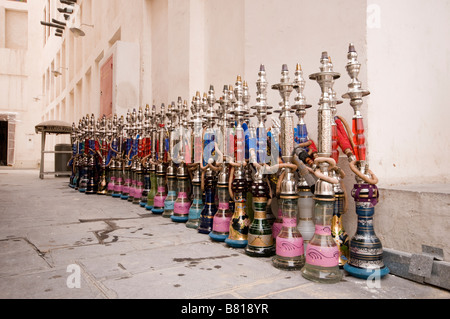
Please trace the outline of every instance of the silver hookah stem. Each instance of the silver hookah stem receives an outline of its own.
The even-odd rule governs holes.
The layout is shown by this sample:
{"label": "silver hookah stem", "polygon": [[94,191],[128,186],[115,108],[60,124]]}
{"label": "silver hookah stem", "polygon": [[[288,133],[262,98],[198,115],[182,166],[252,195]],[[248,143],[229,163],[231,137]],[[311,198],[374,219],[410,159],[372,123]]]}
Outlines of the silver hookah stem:
{"label": "silver hookah stem", "polygon": [[[309,78],[318,82],[320,86],[322,93],[319,103],[318,116],[318,157],[325,158],[331,158],[332,152],[332,121],[333,113],[331,108],[332,98],[330,95],[330,90],[333,87],[334,81],[340,77],[339,73],[333,71],[333,66],[330,60],[327,52],[323,52],[321,58],[321,63],[320,72],[311,74]],[[329,183],[321,179],[319,179],[316,184],[316,195],[334,196],[333,186]],[[328,176],[330,163],[324,161],[319,164],[319,169],[323,175]]]}
{"label": "silver hookah stem", "polygon": [[[361,111],[362,106],[363,102],[363,97],[370,95],[370,91],[361,88],[362,85],[358,78],[359,73],[362,65],[358,61],[358,54],[355,49],[353,43],[350,43],[347,58],[348,56],[348,62],[346,66],[347,72],[351,79],[351,81],[348,87],[348,92],[341,97],[345,99],[350,99],[350,104],[354,111],[353,120],[362,120],[363,118]],[[359,160],[356,166],[361,172],[363,174],[369,177],[368,169],[368,165],[365,160]],[[359,183],[363,182],[362,179],[356,176],[356,181]],[[352,161],[352,158],[349,158],[349,161]]]}

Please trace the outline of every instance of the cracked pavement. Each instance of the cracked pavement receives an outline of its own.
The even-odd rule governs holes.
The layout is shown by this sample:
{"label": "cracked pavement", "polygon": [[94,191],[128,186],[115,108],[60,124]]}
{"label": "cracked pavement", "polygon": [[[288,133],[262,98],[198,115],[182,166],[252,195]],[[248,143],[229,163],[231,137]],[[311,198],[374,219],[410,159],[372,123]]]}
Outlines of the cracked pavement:
{"label": "cracked pavement", "polygon": [[[317,284],[304,279],[299,272],[282,271],[273,267],[270,258],[253,258],[246,255],[243,249],[230,248],[224,244],[211,241],[208,236],[157,215],[145,215],[145,209],[126,201],[105,196],[83,194],[68,187],[68,178],[46,177],[45,181],[39,179],[37,170],[15,170],[3,169],[0,173],[0,298],[5,299],[228,299],[425,299],[449,299],[450,292],[431,286],[423,285],[391,275],[382,279],[379,288],[370,288],[366,281],[346,275],[340,283],[332,285]],[[67,270],[72,264],[80,269],[80,288],[69,288],[68,283],[73,273]]]}

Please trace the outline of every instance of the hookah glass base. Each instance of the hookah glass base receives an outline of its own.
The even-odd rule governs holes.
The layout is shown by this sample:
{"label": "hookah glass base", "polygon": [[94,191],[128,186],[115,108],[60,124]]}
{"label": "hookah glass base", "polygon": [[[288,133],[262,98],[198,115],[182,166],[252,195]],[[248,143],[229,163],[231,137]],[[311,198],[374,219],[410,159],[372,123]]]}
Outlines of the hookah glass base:
{"label": "hookah glass base", "polygon": [[194,229],[198,229],[200,222],[200,220],[198,219],[189,219],[187,223],[186,222],[186,227],[189,228]]}
{"label": "hookah glass base", "polygon": [[305,263],[305,259],[304,256],[293,257],[289,257],[275,256],[272,260],[273,266],[279,269],[290,271],[301,270],[303,266],[304,267]]}
{"label": "hookah glass base", "polygon": [[250,246],[248,245],[245,250],[245,252],[248,256],[253,257],[270,257],[274,255],[275,253],[275,246],[269,247],[260,247]]}
{"label": "hookah glass base", "polygon": [[331,284],[340,282],[343,276],[342,272],[339,268],[339,266],[333,267],[325,267],[307,264],[306,264],[301,271],[303,277],[311,281],[321,283],[329,283]]}

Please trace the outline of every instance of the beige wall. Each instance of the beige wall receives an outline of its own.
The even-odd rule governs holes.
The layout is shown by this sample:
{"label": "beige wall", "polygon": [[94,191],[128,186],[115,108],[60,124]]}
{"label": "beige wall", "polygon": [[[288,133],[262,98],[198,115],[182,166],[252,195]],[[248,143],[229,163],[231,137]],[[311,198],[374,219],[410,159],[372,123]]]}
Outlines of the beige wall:
{"label": "beige wall", "polygon": [[448,123],[450,112],[447,93],[450,81],[450,43],[447,38],[450,33],[450,1],[438,0],[429,2],[417,0],[408,0],[396,1],[368,1],[370,13],[370,27],[367,34],[368,68],[368,86],[372,93],[368,101],[368,145],[372,168],[380,175],[380,185],[386,186],[399,184],[422,183],[448,183],[450,178],[450,170],[448,166],[450,127]]}

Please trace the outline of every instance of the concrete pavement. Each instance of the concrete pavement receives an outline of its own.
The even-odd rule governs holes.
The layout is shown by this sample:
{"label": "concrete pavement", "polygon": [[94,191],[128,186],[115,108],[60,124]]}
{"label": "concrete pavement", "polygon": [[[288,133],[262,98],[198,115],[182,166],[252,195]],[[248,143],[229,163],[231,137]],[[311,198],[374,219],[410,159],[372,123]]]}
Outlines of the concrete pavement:
{"label": "concrete pavement", "polygon": [[247,256],[242,249],[231,249],[223,243],[212,242],[208,236],[159,216],[142,217],[145,209],[122,200],[104,196],[82,194],[68,187],[68,178],[47,177],[43,180],[38,179],[39,171],[1,169],[0,174],[0,298],[7,299],[187,299],[353,299],[450,299],[450,292],[431,286],[423,285],[391,275],[384,278],[378,283],[369,282],[345,275],[340,283],[331,285],[317,284],[304,279],[299,272],[282,271],[273,267],[270,258],[257,259]]}

